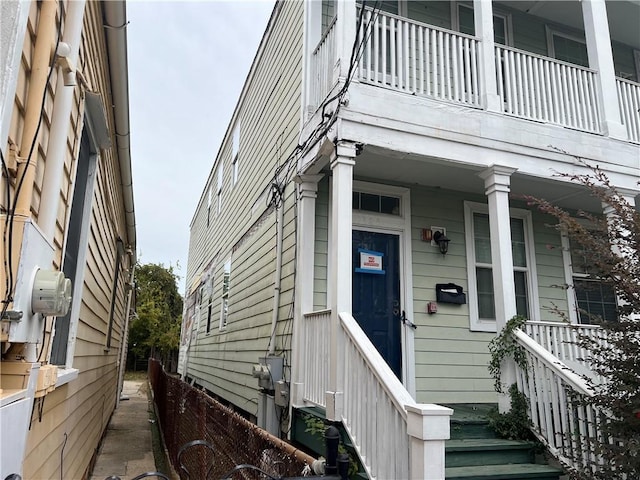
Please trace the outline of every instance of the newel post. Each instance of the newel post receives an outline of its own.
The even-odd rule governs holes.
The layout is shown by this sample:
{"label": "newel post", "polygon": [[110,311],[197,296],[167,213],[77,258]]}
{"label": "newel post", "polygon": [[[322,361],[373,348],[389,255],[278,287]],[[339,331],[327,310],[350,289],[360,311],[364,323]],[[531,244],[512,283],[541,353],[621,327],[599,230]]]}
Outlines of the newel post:
{"label": "newel post", "polygon": [[411,480],[443,480],[445,476],[445,441],[450,438],[450,420],[453,410],[449,408],[434,404],[418,404],[405,406],[407,413],[407,432],[409,436],[409,464],[410,470],[409,474]]}

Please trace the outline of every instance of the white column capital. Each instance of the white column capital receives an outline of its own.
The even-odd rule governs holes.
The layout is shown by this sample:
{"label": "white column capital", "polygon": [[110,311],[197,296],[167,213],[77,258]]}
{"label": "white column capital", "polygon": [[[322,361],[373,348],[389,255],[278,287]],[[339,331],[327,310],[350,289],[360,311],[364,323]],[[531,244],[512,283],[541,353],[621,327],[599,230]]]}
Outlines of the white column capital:
{"label": "white column capital", "polygon": [[492,165],[478,174],[484,181],[485,189],[486,189],[485,194],[488,195],[495,191],[500,191],[508,193],[510,190],[510,176],[518,170],[515,168],[498,165]]}
{"label": "white column capital", "polygon": [[299,195],[301,199],[308,198],[317,198],[318,182],[325,176],[321,174],[317,175],[310,175],[302,174],[294,177],[293,181],[297,184]]}
{"label": "white column capital", "polygon": [[339,163],[344,163],[352,165],[355,165],[355,158],[357,154],[357,148],[355,143],[353,142],[341,140],[336,143],[334,150],[331,154],[331,169],[334,169],[335,165]]}

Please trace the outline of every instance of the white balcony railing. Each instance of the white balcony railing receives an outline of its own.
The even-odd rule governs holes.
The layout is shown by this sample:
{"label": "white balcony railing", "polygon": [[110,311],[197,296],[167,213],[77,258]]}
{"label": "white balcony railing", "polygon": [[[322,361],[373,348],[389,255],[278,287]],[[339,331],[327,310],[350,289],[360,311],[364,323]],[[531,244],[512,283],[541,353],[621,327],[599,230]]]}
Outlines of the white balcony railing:
{"label": "white balcony railing", "polygon": [[[479,108],[484,90],[481,78],[481,54],[480,41],[475,37],[419,22],[365,6],[363,21],[357,35],[363,47],[357,71],[360,82]],[[493,63],[489,68],[495,69],[498,93],[501,99],[504,113],[535,121],[544,122],[593,133],[602,133],[600,108],[596,85],[597,72],[591,69],[505,46],[496,45],[494,59],[484,60]],[[316,109],[330,93],[334,85],[334,69],[337,61],[336,44],[336,16],[312,53],[310,65],[310,105]],[[616,83],[622,122],[625,126],[630,141],[640,143],[640,83],[617,78]],[[358,5],[358,16],[362,7]]]}
{"label": "white balcony railing", "polygon": [[312,54],[310,69],[311,87],[311,97],[310,102],[313,107],[317,108],[330,92],[333,86],[333,81],[334,67],[336,60],[336,21],[337,17],[335,17],[325,32]]}
{"label": "white balcony railing", "polygon": [[515,333],[516,341],[525,349],[528,367],[527,372],[519,368],[517,377],[519,390],[525,394],[529,402],[530,416],[536,436],[549,448],[550,452],[566,466],[581,469],[588,468],[598,461],[590,441],[598,435],[597,428],[604,413],[580,400],[592,396],[593,392],[587,382],[573,371],[558,358],[545,349],[524,332],[518,329]]}
{"label": "white balcony railing", "polygon": [[628,134],[629,140],[640,143],[640,84],[632,81],[616,78],[616,83],[621,114],[622,118],[622,122],[625,126]]}
{"label": "white balcony railing", "polygon": [[600,122],[595,83],[596,72],[589,69],[508,47],[497,46],[495,50],[496,69],[498,93],[503,103],[505,113],[537,121],[552,123],[572,128],[595,133],[600,132]]}
{"label": "white balcony railing", "polygon": [[413,94],[423,95],[443,100],[463,103],[473,106],[480,106],[478,40],[470,36],[424,24],[394,15],[366,8],[363,21],[359,33],[359,41],[365,43],[359,66],[359,77],[361,82],[371,83]]}

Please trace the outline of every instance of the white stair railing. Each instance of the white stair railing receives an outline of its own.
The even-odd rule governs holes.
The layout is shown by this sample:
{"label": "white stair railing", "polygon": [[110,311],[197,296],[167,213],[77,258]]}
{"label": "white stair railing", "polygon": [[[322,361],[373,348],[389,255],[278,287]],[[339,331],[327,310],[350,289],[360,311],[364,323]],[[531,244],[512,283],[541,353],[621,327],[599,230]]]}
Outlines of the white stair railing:
{"label": "white stair railing", "polygon": [[634,142],[640,142],[640,84],[632,81],[619,78],[616,78],[616,83],[621,114],[622,118],[622,122],[625,126],[630,140]]}
{"label": "white stair railing", "polygon": [[318,406],[326,407],[325,398],[325,393],[328,389],[329,381],[329,337],[331,314],[329,309],[304,314],[304,320],[301,326],[302,330],[302,364],[301,377],[305,380],[302,394],[304,402]]}
{"label": "white stair railing", "polygon": [[352,316],[346,312],[339,315],[338,338],[338,358],[333,361],[330,357],[329,341],[331,325],[331,310],[325,310],[306,314],[301,326],[302,362],[301,370],[302,388],[302,399],[304,403],[326,408],[326,393],[328,389],[330,368],[337,368],[340,381],[341,406],[337,412],[370,479],[394,479],[444,480],[445,455],[444,445],[449,436],[449,418],[453,411],[448,408],[432,404],[417,404]]}
{"label": "white stair railing", "polygon": [[579,364],[585,368],[592,369],[590,359],[591,353],[579,344],[580,339],[590,338],[595,344],[602,345],[606,344],[605,331],[597,325],[579,324],[571,324],[562,322],[527,321],[523,328],[525,332],[542,347],[548,351],[570,367]]}
{"label": "white stair railing", "polygon": [[338,367],[342,369],[338,377],[343,379],[344,397],[342,419],[346,430],[371,479],[444,479],[444,443],[449,437],[449,416],[453,413],[452,409],[432,404],[417,404],[352,316],[347,313],[340,313]]}
{"label": "white stair railing", "polygon": [[518,368],[517,382],[519,390],[525,394],[528,399],[533,431],[540,441],[546,445],[551,453],[567,467],[581,469],[588,468],[598,462],[590,441],[599,436],[597,427],[603,417],[604,412],[582,401],[594,394],[588,382],[575,373],[556,356],[549,352],[522,330],[516,329],[514,334],[517,343],[525,349],[527,361],[527,371]]}
{"label": "white stair railing", "polygon": [[505,113],[529,119],[556,124],[589,132],[599,133],[601,129],[595,82],[597,71],[509,47],[496,46],[495,55],[498,93],[503,103]]}

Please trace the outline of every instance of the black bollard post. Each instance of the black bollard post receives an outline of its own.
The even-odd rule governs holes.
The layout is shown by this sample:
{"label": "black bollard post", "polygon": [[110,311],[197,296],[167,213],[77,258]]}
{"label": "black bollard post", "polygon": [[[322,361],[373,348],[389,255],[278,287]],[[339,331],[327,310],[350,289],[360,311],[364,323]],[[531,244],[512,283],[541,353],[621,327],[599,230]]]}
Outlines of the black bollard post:
{"label": "black bollard post", "polygon": [[338,472],[337,455],[338,457],[338,448],[340,437],[338,429],[333,426],[329,426],[325,431],[326,454],[325,475],[336,475]]}
{"label": "black bollard post", "polygon": [[350,461],[348,453],[339,454],[337,459],[338,473],[341,479],[342,480],[348,480],[348,473]]}

